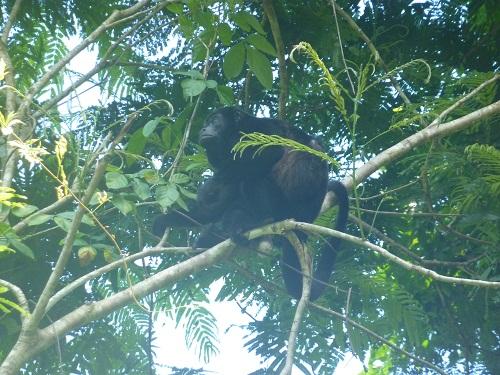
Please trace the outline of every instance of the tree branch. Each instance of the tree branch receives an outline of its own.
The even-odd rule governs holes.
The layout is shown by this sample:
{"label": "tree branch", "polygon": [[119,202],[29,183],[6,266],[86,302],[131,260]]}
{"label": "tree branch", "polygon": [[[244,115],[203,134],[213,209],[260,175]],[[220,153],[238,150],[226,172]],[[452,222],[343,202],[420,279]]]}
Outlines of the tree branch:
{"label": "tree branch", "polygon": [[[400,158],[415,148],[438,137],[443,137],[460,131],[487,117],[500,113],[500,100],[466,115],[443,124],[431,125],[412,135],[385,150],[371,159],[356,170],[356,181],[352,177],[342,180],[347,189],[351,189],[366,179],[373,173],[393,161]],[[322,205],[322,211],[333,205],[335,198],[333,192],[328,192]]]}
{"label": "tree branch", "polygon": [[490,79],[484,82],[477,87],[473,90],[458,100],[452,105],[442,112],[429,126],[433,126],[438,125],[442,122],[444,118],[457,108],[459,107],[475,95],[484,88],[494,82],[500,79],[500,74],[497,73]]}
{"label": "tree branch", "polygon": [[[279,229],[287,231],[292,230],[300,230],[317,234],[336,237],[341,239],[373,250],[384,257],[408,270],[417,272],[423,275],[431,278],[437,281],[448,283],[490,288],[500,289],[500,282],[488,281],[472,279],[467,279],[455,277],[445,276],[421,266],[413,264],[394,255],[387,250],[377,245],[371,243],[366,240],[353,236],[347,234],[342,232],[308,223],[296,222],[287,220],[273,225],[279,225]],[[267,230],[264,227],[260,229]]]}
{"label": "tree branch", "polygon": [[[169,1],[164,1],[158,4],[141,20],[129,30],[121,35],[107,50],[99,62],[89,71],[83,75],[76,81],[44,103],[40,109],[35,112],[32,116],[35,120],[39,118],[62,99],[72,93],[73,91],[84,83],[90,80],[90,78],[108,66],[113,64],[115,60],[110,59],[111,54],[114,52],[123,41],[157,13],[168,3],[174,0],[167,0]],[[114,27],[115,23],[108,25],[108,29]],[[70,60],[77,55],[80,51],[79,50]],[[79,47],[78,45],[75,49]]]}
{"label": "tree branch", "polygon": [[[29,313],[29,306],[28,301],[26,297],[21,288],[5,280],[0,279],[0,286],[3,286],[10,290],[15,297],[18,302],[18,304],[27,312],[25,313]],[[27,317],[23,314],[21,314],[21,318],[23,323]]]}
{"label": "tree branch", "polygon": [[[374,56],[376,62],[380,64],[386,73],[390,73],[390,70],[380,55],[378,51],[373,43],[370,39],[356,23],[347,12],[346,12],[338,5],[336,1],[330,0],[331,5],[361,38],[367,45],[370,50]],[[394,77],[390,74],[389,78],[393,86],[406,104],[410,104],[411,102],[404,92],[399,84]]]}
{"label": "tree branch", "polygon": [[18,233],[27,227],[32,219],[40,215],[44,214],[48,214],[57,210],[73,200],[73,197],[70,195],[68,195],[56,201],[50,205],[43,208],[26,217],[22,220],[13,226],[12,229],[17,233]]}
{"label": "tree branch", "polygon": [[[89,322],[100,318],[134,301],[163,288],[167,285],[195,273],[212,265],[228,255],[232,252],[234,245],[230,240],[226,240],[221,243],[195,256],[162,271],[153,276],[111,296],[102,300],[82,305],[76,309],[39,331],[38,337],[26,348],[20,363],[24,363],[24,361],[45,349],[54,343],[58,337],[62,336],[69,332],[73,329]],[[9,359],[8,357],[0,367],[0,373],[4,375],[3,369]]]}
{"label": "tree branch", "polygon": [[431,363],[414,355],[407,351],[399,347],[395,344],[379,335],[357,322],[352,320],[346,316],[338,312],[331,310],[312,302],[309,302],[309,305],[327,314],[332,315],[341,319],[345,322],[357,328],[376,339],[380,341],[395,351],[402,353],[417,362],[422,364],[426,367],[432,369],[442,375],[447,375],[447,373],[443,370]]}
{"label": "tree branch", "polygon": [[17,16],[19,12],[21,4],[23,0],[16,0],[13,6],[7,21],[1,37],[1,40],[6,46],[10,32],[14,24],[17,19]]}
{"label": "tree branch", "polygon": [[113,11],[111,15],[87,37],[72,50],[70,51],[49,69],[29,90],[21,104],[19,112],[23,118],[25,115],[33,99],[48,83],[61,70],[77,55],[83,50],[93,43],[117,21],[125,17],[127,17],[139,11],[148,4],[152,0],[140,0],[134,5],[126,9]]}
{"label": "tree branch", "polygon": [[286,375],[291,374],[295,352],[297,339],[300,328],[300,325],[305,313],[309,299],[312,281],[312,261],[311,256],[297,236],[294,232],[287,232],[287,238],[295,249],[300,262],[302,277],[302,295],[296,307],[295,314],[289,334],[286,359],[284,368],[280,373],[280,375]]}
{"label": "tree branch", "polygon": [[26,331],[34,331],[45,313],[48,302],[53,293],[71,255],[73,244],[82,219],[84,215],[88,210],[86,207],[95,191],[105,172],[107,164],[107,160],[115,148],[125,135],[132,123],[136,115],[132,115],[126,122],[120,132],[110,144],[109,149],[97,163],[95,171],[81,200],[79,200],[79,206],[75,213],[74,217],[65,239],[63,247],[53,270],[39,298],[32,315],[27,324]]}
{"label": "tree branch", "polygon": [[53,308],[56,304],[73,291],[87,282],[124,265],[124,263],[128,263],[150,256],[158,255],[166,252],[173,253],[179,253],[188,254],[193,253],[194,250],[190,247],[174,247],[168,248],[158,247],[154,247],[131,255],[112,262],[104,266],[86,274],[70,283],[61,289],[52,296],[47,303],[46,312]]}
{"label": "tree branch", "polygon": [[278,70],[280,89],[278,111],[278,116],[281,120],[286,118],[286,105],[289,94],[289,83],[286,65],[284,44],[282,38],[279,24],[272,0],[263,0],[263,8],[270,25],[278,57]]}
{"label": "tree branch", "polygon": [[[466,266],[473,262],[474,262],[485,256],[485,254],[482,254],[471,259],[463,261],[451,261],[433,260],[429,260],[423,259],[404,246],[394,240],[388,236],[378,229],[355,216],[350,214],[349,219],[353,221],[360,226],[366,229],[369,233],[373,233],[382,240],[387,243],[400,250],[404,254],[421,264],[428,266],[444,266],[455,267]],[[468,238],[468,239],[477,241],[477,239],[472,238]],[[489,245],[493,245],[493,243],[486,243]]]}

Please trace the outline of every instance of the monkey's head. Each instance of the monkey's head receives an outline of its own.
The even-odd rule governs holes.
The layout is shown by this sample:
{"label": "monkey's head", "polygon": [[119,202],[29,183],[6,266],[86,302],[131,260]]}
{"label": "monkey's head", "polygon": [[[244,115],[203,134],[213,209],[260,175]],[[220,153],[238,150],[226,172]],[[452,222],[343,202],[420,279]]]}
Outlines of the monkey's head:
{"label": "monkey's head", "polygon": [[207,117],[199,134],[199,143],[206,150],[208,159],[213,166],[217,168],[227,161],[233,158],[231,151],[233,147],[239,140],[241,136],[240,132],[242,128],[242,121],[247,115],[239,109],[232,107],[225,107],[216,110]]}

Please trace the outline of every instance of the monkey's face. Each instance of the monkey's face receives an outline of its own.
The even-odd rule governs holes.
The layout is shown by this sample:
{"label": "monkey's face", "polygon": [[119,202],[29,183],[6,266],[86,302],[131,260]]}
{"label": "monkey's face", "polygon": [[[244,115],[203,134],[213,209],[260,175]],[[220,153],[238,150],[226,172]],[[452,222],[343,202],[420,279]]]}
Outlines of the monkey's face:
{"label": "monkey's face", "polygon": [[241,135],[240,134],[241,111],[231,107],[226,107],[217,110],[207,117],[199,134],[199,143],[206,150],[208,159],[215,168],[220,167],[222,163],[232,160],[233,156],[231,152],[232,148],[238,141]]}
{"label": "monkey's face", "polygon": [[224,141],[225,136],[227,132],[227,127],[226,120],[221,113],[214,113],[208,117],[204,123],[202,128],[199,134],[199,142],[205,149],[209,148],[220,147]]}

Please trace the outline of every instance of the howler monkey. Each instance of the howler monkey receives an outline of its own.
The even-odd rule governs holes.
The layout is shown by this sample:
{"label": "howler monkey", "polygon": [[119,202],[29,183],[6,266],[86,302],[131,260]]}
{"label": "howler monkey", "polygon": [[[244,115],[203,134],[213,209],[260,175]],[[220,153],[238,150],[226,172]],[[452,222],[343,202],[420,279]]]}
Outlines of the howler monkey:
{"label": "howler monkey", "polygon": [[[345,232],[349,203],[346,189],[342,183],[335,181],[328,181],[328,168],[326,162],[311,154],[280,146],[270,146],[257,153],[251,147],[241,154],[232,154],[232,149],[244,133],[258,132],[270,135],[277,135],[288,138],[317,150],[323,150],[322,146],[315,138],[283,121],[269,118],[259,118],[251,116],[234,107],[225,107],[215,111],[207,118],[199,135],[199,142],[205,148],[208,159],[214,170],[214,174],[199,189],[196,202],[188,213],[168,213],[157,218],[154,225],[154,232],[161,235],[167,226],[189,225],[189,216],[197,223],[208,225],[200,235],[196,243],[196,247],[210,247],[229,235],[237,239],[244,231],[266,223],[290,218],[306,222],[314,222],[320,211],[321,205],[328,190],[333,191],[337,198],[339,209],[335,229]],[[321,251],[320,258],[314,271],[310,299],[315,300],[322,294],[333,270],[336,254],[341,240],[337,238],[330,238]],[[299,260],[293,247],[288,241],[283,239],[278,241],[283,249],[281,265],[283,277],[286,288],[292,297],[299,299],[302,292],[302,278]],[[308,236],[304,233],[297,233],[301,241],[306,241]]]}

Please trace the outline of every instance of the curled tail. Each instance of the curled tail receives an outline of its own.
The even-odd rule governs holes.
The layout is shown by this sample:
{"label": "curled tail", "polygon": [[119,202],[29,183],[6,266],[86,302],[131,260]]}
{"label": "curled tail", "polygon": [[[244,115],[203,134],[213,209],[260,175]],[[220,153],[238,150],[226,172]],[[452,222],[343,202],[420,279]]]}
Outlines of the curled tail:
{"label": "curled tail", "polygon": [[[334,267],[336,256],[342,239],[335,237],[330,237],[326,245],[322,248],[319,261],[316,270],[314,270],[310,296],[310,300],[313,301],[320,297],[326,287]],[[301,298],[302,288],[302,277],[300,263],[293,246],[287,241],[283,241],[283,253],[281,265],[284,282],[287,290],[291,296],[297,299]],[[349,209],[349,203],[347,190],[341,182],[331,180],[328,185],[328,190],[335,193],[339,209],[336,222],[335,229],[345,233]],[[296,233],[303,242],[307,240],[307,235],[303,233]]]}

